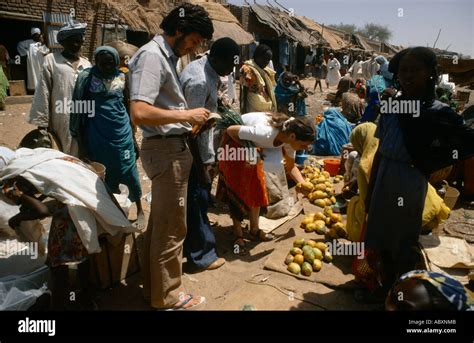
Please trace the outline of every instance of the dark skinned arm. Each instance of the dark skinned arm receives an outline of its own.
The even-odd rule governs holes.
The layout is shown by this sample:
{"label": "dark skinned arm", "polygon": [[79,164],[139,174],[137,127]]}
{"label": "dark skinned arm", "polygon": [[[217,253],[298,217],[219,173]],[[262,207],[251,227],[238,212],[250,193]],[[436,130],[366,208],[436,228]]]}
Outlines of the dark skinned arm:
{"label": "dark skinned arm", "polygon": [[21,204],[20,213],[10,218],[9,222],[9,226],[14,229],[18,227],[22,221],[26,221],[46,218],[51,215],[48,207],[39,200],[34,197],[25,194],[21,194],[18,200]]}

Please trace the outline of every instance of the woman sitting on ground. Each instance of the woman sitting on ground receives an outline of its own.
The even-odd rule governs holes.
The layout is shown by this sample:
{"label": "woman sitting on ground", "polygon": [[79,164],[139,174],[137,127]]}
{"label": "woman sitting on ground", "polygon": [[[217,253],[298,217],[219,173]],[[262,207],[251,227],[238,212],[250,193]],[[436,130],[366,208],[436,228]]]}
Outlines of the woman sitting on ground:
{"label": "woman sitting on ground", "polygon": [[306,116],[306,108],[305,99],[307,95],[304,88],[301,84],[297,75],[295,75],[289,72],[284,72],[279,78],[277,85],[275,88],[275,95],[279,112],[284,113],[290,116]]}
{"label": "woman sitting on ground", "polygon": [[[363,241],[362,230],[366,215],[365,202],[372,165],[373,159],[378,147],[379,141],[374,135],[376,130],[376,125],[369,122],[358,125],[352,132],[350,137],[350,141],[358,155],[359,161],[357,165],[357,180],[356,191],[358,188],[358,195],[351,198],[348,206],[346,227],[350,241]],[[422,221],[422,226],[425,231],[431,230],[443,222],[448,218],[450,211],[432,185],[428,185],[428,189],[423,210]]]}

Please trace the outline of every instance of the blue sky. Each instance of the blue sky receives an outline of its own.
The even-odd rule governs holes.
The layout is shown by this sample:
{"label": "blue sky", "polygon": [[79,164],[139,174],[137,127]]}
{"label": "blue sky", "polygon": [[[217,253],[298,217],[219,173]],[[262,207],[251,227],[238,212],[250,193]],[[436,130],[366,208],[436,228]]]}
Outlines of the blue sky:
{"label": "blue sky", "polygon": [[[288,9],[293,8],[296,15],[304,15],[320,23],[329,24],[336,24],[340,23],[353,24],[360,27],[369,22],[386,25],[392,32],[390,43],[407,46],[422,45],[433,46],[440,28],[441,33],[435,47],[444,49],[449,46],[449,50],[469,55],[474,58],[474,0],[377,0],[276,0]],[[230,4],[244,5],[244,0],[227,0]],[[257,4],[267,4],[265,0],[257,0]],[[403,9],[403,17],[398,17],[399,9]],[[267,0],[275,6],[274,0]],[[252,4],[254,0],[246,0]]]}

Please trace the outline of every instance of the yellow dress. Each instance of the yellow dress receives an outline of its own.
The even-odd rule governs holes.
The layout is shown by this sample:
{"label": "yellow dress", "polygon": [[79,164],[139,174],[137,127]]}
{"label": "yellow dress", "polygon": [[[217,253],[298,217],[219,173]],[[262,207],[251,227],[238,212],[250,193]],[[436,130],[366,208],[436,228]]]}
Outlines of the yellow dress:
{"label": "yellow dress", "polygon": [[[359,191],[359,195],[354,196],[349,202],[347,212],[347,223],[346,227],[348,234],[348,239],[352,241],[361,241],[361,236],[362,227],[366,217],[365,208],[365,203],[372,165],[373,159],[378,148],[378,140],[374,135],[376,129],[376,125],[372,123],[363,123],[355,128],[352,132],[350,138],[351,143],[359,154],[360,160],[358,171],[357,180]],[[428,188],[425,200],[422,219],[422,227],[426,230],[432,230],[447,219],[449,216],[450,210],[432,186],[428,183]]]}

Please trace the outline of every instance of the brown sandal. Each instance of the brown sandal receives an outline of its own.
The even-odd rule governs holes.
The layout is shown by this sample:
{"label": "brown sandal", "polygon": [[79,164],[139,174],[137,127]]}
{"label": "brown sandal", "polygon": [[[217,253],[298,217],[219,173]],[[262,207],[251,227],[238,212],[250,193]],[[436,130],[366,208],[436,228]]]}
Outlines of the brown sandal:
{"label": "brown sandal", "polygon": [[249,235],[251,236],[252,240],[256,241],[265,242],[270,241],[274,239],[274,236],[270,233],[266,233],[260,229],[259,229],[254,233],[251,231],[249,231]]}
{"label": "brown sandal", "polygon": [[233,244],[233,249],[234,253],[239,255],[240,254],[246,253],[245,244],[246,244],[243,236],[237,236],[234,241]]}

